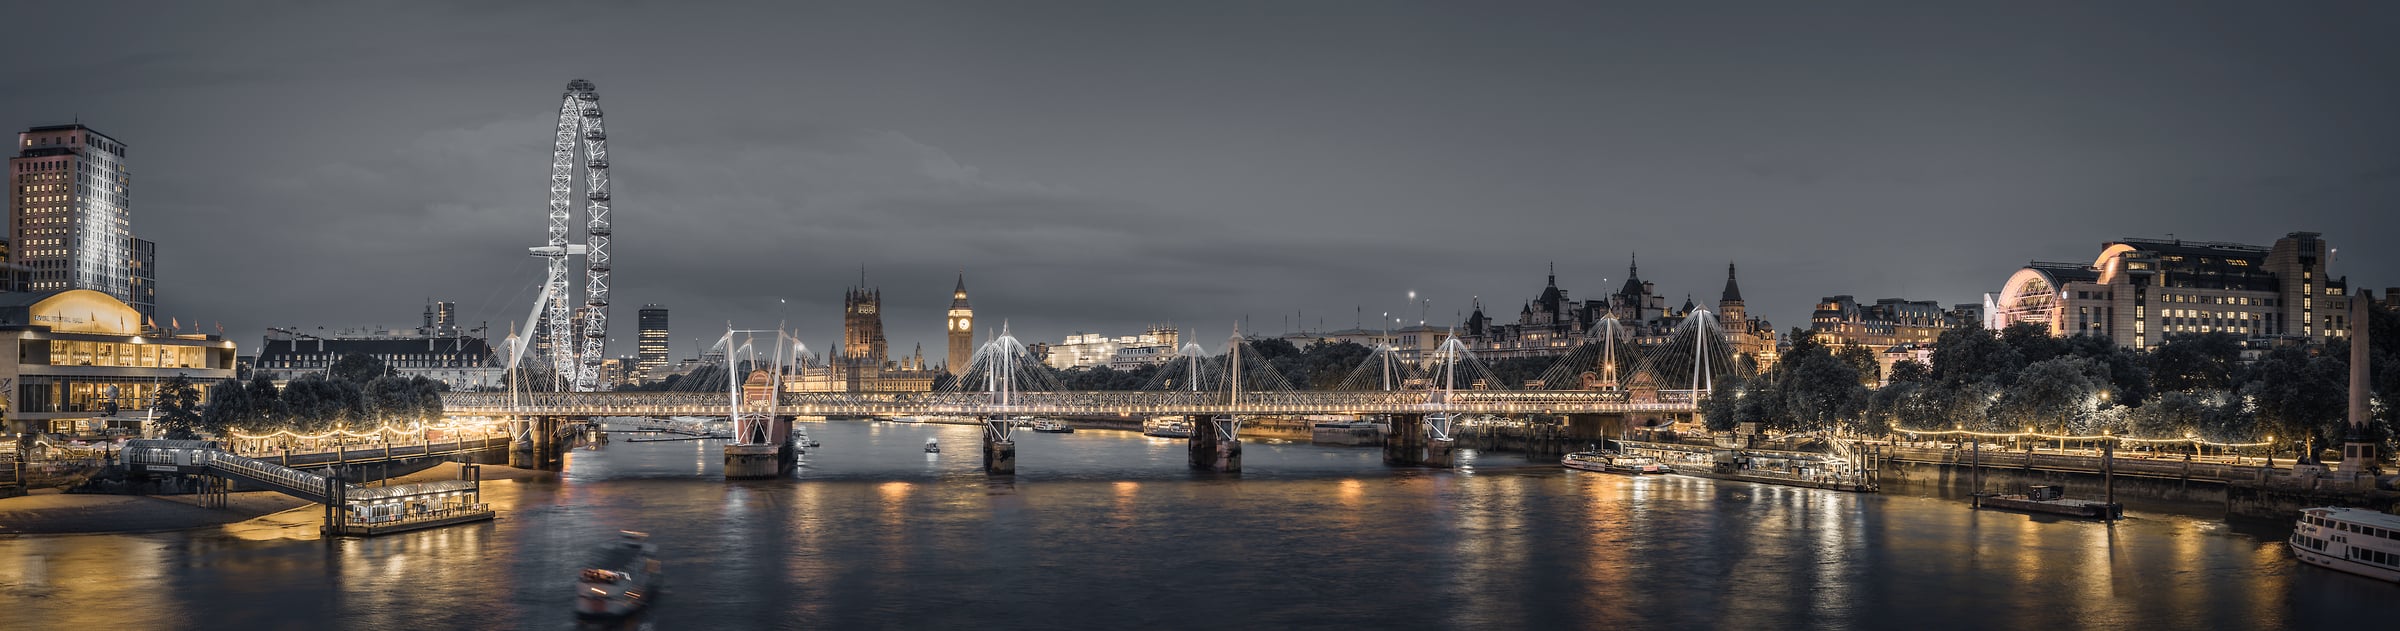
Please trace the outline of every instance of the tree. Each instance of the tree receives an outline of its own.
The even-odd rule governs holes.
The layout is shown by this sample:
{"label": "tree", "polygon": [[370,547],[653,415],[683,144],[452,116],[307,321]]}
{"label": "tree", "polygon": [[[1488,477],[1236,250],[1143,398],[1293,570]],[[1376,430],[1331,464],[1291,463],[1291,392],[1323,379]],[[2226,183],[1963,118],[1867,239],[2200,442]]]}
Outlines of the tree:
{"label": "tree", "polygon": [[2005,390],[1997,406],[2002,416],[2013,423],[2037,427],[2049,427],[2059,433],[2079,433],[2091,431],[2089,414],[2100,405],[2099,395],[2106,380],[2098,374],[2100,368],[2089,360],[2067,357],[2059,357],[2026,366],[2016,380]]}
{"label": "tree", "polygon": [[1784,406],[1791,418],[1781,425],[1788,431],[1821,431],[1837,429],[1842,423],[1863,411],[1868,395],[1857,370],[1822,347],[1813,345],[1804,352],[1785,358],[1778,368],[1783,374]]}
{"label": "tree", "polygon": [[157,393],[156,406],[158,416],[156,420],[159,427],[163,428],[167,439],[188,440],[201,438],[204,429],[200,412],[200,392],[187,376],[179,374],[160,386]]}
{"label": "tree", "polygon": [[2150,399],[2153,378],[2150,359],[2141,351],[2120,346],[2106,336],[2078,335],[2066,340],[2067,355],[2096,361],[2104,368],[2109,384],[2109,401],[2122,406],[2139,406]]}
{"label": "tree", "polygon": [[386,376],[390,372],[384,361],[363,353],[351,352],[337,359],[327,372],[329,378],[348,382],[362,386],[377,378]]}
{"label": "tree", "polygon": [[1998,333],[2002,341],[2016,352],[2028,364],[2046,361],[2068,353],[2068,346],[2065,341],[2051,335],[2045,327],[2026,322],[2015,322]]}
{"label": "tree", "polygon": [[1993,381],[2006,385],[2026,363],[2018,351],[1976,323],[1968,326],[1946,330],[1937,339],[1932,355],[1932,372],[1935,379],[1950,384],[1957,384],[1975,381]]}
{"label": "tree", "polygon": [[1882,382],[1882,367],[1874,351],[1864,346],[1853,345],[1844,347],[1835,356],[1851,367],[1858,375],[1859,381],[1863,386],[1874,387]]}
{"label": "tree", "polygon": [[358,385],[347,381],[327,379],[316,375],[309,375],[289,382],[283,389],[279,398],[301,432],[317,432],[337,428],[365,418],[366,398]]}
{"label": "tree", "polygon": [[1700,400],[1698,410],[1706,427],[1713,431],[1725,431],[1733,429],[1738,421],[1740,401],[1746,397],[1746,389],[1757,379],[1753,377],[1737,377],[1735,381],[1723,384],[1712,394]]}
{"label": "tree", "polygon": [[2233,389],[2233,379],[2241,361],[2242,340],[2235,335],[2224,333],[2172,334],[2150,354],[2153,377],[2152,391],[2158,393]]}
{"label": "tree", "polygon": [[1894,363],[1891,368],[1888,382],[1895,383],[1917,383],[1928,382],[1932,380],[1932,373],[1930,368],[1925,364],[1912,359],[1904,359]]}
{"label": "tree", "polygon": [[245,396],[249,402],[246,413],[238,425],[256,432],[265,432],[293,428],[288,407],[280,400],[279,391],[266,375],[256,375],[244,386]]}
{"label": "tree", "polygon": [[368,382],[363,389],[366,406],[370,413],[367,417],[386,423],[413,419],[418,416],[418,391],[407,378],[395,376],[383,376]]}
{"label": "tree", "polygon": [[2299,441],[2303,445],[2302,462],[2316,462],[2318,446],[2339,440],[2346,432],[2348,363],[2316,347],[2286,347],[2274,350],[2244,371],[2239,391],[2256,421],[2255,429],[2282,438],[2282,442]]}
{"label": "tree", "polygon": [[446,407],[440,395],[450,389],[447,383],[431,379],[421,375],[410,377],[409,383],[414,392],[416,404],[411,410],[414,420],[427,423],[437,422],[446,418]]}
{"label": "tree", "polygon": [[238,427],[245,426],[254,414],[247,390],[243,383],[232,379],[226,379],[211,385],[208,390],[207,402],[200,413],[201,419],[200,424],[207,432],[218,435],[225,435]]}
{"label": "tree", "polygon": [[2209,419],[2212,407],[2202,396],[2184,392],[2167,394],[2138,408],[2130,417],[2132,432],[2137,436],[2157,438],[2169,438],[2198,435],[2203,428],[2202,424]]}

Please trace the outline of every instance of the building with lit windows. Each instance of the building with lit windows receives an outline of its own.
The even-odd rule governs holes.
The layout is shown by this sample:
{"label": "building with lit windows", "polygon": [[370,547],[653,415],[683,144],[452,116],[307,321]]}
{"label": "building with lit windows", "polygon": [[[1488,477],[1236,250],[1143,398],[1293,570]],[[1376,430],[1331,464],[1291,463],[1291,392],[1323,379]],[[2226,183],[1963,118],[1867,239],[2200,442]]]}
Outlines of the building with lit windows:
{"label": "building with lit windows", "polygon": [[924,358],[921,345],[910,356],[894,360],[889,357],[883,324],[879,289],[866,286],[862,285],[846,291],[844,305],[844,342],[838,353],[821,364],[803,366],[796,374],[786,377],[783,383],[786,392],[921,392],[931,390],[936,379],[943,371],[930,368]]}
{"label": "building with lit windows", "polygon": [[381,361],[399,377],[423,377],[446,384],[454,390],[476,390],[500,387],[504,371],[487,340],[481,336],[485,328],[463,329],[457,323],[455,302],[432,302],[425,308],[421,326],[413,328],[387,327],[357,327],[328,331],[320,327],[313,333],[296,328],[270,328],[250,366],[254,373],[281,382],[325,371],[345,355],[362,354]]}
{"label": "building with lit windows", "polygon": [[1689,295],[1679,308],[1670,306],[1654,285],[1639,278],[1637,264],[1629,264],[1628,278],[1620,290],[1599,300],[1570,300],[1567,291],[1558,287],[1555,273],[1550,274],[1545,288],[1521,308],[1517,322],[1503,323],[1485,315],[1483,306],[1478,299],[1458,335],[1472,353],[1486,360],[1531,357],[1564,356],[1594,337],[1594,329],[1613,319],[1625,338],[1640,344],[1660,344],[1672,339],[1678,327],[1698,313],[1713,318],[1731,350],[1763,367],[1771,366],[1778,356],[1776,333],[1769,322],[1748,316],[1736,279],[1736,269],[1729,263],[1727,281],[1713,312],[1699,306]]}
{"label": "building with lit windows", "polygon": [[144,316],[145,323],[155,326],[157,306],[156,301],[156,251],[154,242],[137,238],[132,240],[131,251],[133,255],[130,271],[132,285],[130,305]]}
{"label": "building with lit windows", "polygon": [[1074,333],[1060,343],[1048,345],[1045,361],[1052,368],[1063,370],[1088,367],[1105,366],[1123,370],[1137,368],[1141,365],[1162,363],[1174,356],[1180,343],[1180,332],[1171,325],[1150,325],[1139,335],[1113,336],[1091,333]]}
{"label": "building with lit windows", "polygon": [[2227,332],[2258,340],[2287,339],[2323,340],[2348,334],[2347,282],[2328,275],[2329,247],[2318,232],[2292,232],[2269,247],[2229,243],[2131,239],[2108,242],[2091,264],[2034,261],[2010,276],[1999,293],[1985,295],[1987,326],[1995,330],[2019,323],[2030,323],[2061,337],[2082,334],[2108,336],[2126,347],[2153,348],[2174,334]]}
{"label": "building with lit windows", "polygon": [[1819,343],[1833,347],[1863,346],[1879,352],[1895,346],[1933,343],[1948,329],[1981,324],[1983,317],[1981,304],[1960,304],[1945,310],[1937,301],[1914,301],[1898,298],[1879,299],[1868,305],[1862,305],[1849,295],[1822,297],[1811,317],[1811,331]]}
{"label": "building with lit windows", "polygon": [[93,290],[73,289],[0,294],[0,338],[14,341],[16,352],[0,354],[0,383],[6,383],[8,431],[31,432],[90,433],[105,428],[136,429],[147,416],[159,386],[181,374],[201,386],[235,377],[235,344],[216,335],[144,335],[139,312],[113,296]]}
{"label": "building with lit windows", "polygon": [[667,308],[656,304],[647,304],[638,311],[637,358],[635,364],[637,380],[653,380],[663,378],[669,369],[670,353],[670,343],[669,312]]}
{"label": "building with lit windows", "polygon": [[129,199],[130,176],[126,166],[126,145],[80,124],[33,127],[18,134],[17,154],[10,159],[8,196],[10,207],[10,262],[29,268],[29,291],[40,292],[74,289],[97,290],[135,306],[146,304],[135,295],[135,245],[130,224]]}

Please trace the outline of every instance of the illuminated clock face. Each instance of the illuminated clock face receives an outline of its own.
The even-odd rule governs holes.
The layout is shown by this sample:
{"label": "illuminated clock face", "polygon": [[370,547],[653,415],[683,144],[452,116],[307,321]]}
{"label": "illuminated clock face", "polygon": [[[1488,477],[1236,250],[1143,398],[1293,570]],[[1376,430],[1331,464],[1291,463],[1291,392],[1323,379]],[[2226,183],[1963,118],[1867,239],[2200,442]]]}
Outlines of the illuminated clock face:
{"label": "illuminated clock face", "polygon": [[963,331],[967,330],[969,326],[969,320],[963,319],[953,319],[953,325],[956,330]]}

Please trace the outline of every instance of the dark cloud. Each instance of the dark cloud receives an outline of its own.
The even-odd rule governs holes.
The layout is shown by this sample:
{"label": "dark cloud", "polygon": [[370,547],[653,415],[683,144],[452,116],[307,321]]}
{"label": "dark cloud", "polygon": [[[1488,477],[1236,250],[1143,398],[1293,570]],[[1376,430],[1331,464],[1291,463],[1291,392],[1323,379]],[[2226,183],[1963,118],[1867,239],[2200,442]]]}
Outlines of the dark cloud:
{"label": "dark cloud", "polygon": [[[11,29],[0,41],[34,63],[0,63],[0,122],[17,128],[78,118],[131,144],[136,232],[161,243],[162,311],[184,320],[221,321],[243,341],[271,325],[410,324],[425,297],[458,300],[471,322],[520,319],[541,271],[523,249],[542,240],[555,99],[568,78],[595,80],[607,112],[617,211],[616,333],[629,341],[633,306],[667,303],[686,340],[723,325],[789,322],[822,346],[838,337],[839,292],[861,273],[884,290],[895,348],[936,341],[951,279],[963,269],[984,320],[1038,339],[1174,321],[1216,340],[1240,318],[1272,332],[1292,313],[1339,328],[1389,310],[1446,322],[1477,296],[1504,314],[1537,291],[1549,262],[1575,297],[1595,297],[1620,282],[1630,252],[1665,293],[1712,299],[1727,261],[1740,262],[1752,313],[1801,326],[1815,297],[1841,293],[1971,302],[2027,259],[2082,259],[2109,237],[2151,235],[2263,243],[2292,230],[2324,231],[2343,251],[2334,269],[2368,286],[2390,285],[2400,179],[2400,46],[2389,4],[2139,4],[1961,7],[1768,3],[1749,7],[1345,3],[705,5],[591,2],[568,4],[8,4],[0,23],[80,26]],[[1408,290],[1433,299],[1431,307],[1403,305]]]}

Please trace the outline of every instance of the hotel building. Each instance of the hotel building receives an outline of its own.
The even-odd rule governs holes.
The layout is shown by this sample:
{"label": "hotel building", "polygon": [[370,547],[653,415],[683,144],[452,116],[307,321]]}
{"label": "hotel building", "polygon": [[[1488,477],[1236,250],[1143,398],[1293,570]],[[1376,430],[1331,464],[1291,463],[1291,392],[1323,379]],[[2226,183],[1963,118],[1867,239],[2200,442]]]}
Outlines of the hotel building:
{"label": "hotel building", "polygon": [[2268,247],[2229,243],[2131,239],[2108,242],[2091,264],[2034,261],[2010,276],[1999,293],[1985,295],[1987,326],[1996,330],[2018,323],[2034,324],[2057,336],[2084,334],[2108,336],[2124,346],[2146,349],[2164,342],[2171,335],[2192,333],[2229,333],[2259,340],[2282,339],[2326,340],[2347,335],[2347,282],[2328,275],[2329,247],[2317,232],[2292,232]]}

